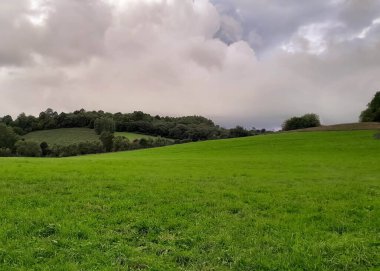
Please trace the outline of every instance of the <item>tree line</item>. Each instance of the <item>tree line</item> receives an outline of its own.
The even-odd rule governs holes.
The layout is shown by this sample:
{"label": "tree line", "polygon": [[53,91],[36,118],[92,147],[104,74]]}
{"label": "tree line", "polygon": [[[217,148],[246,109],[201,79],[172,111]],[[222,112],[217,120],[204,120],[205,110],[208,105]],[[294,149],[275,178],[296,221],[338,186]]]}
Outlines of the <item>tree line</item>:
{"label": "tree line", "polygon": [[87,111],[83,109],[68,113],[63,112],[59,113],[50,108],[40,113],[38,117],[21,113],[15,120],[9,115],[0,118],[0,122],[12,127],[17,134],[24,135],[33,131],[63,128],[89,128],[93,129],[98,127],[97,120],[102,119],[112,119],[113,131],[122,132],[130,132],[162,137],[182,141],[193,141],[248,136],[264,132],[266,132],[265,129],[257,130],[247,130],[240,126],[230,129],[226,129],[214,124],[212,120],[199,116],[171,117],[162,117],[158,115],[154,116],[140,111],[136,111],[132,113],[112,113],[101,111]]}
{"label": "tree line", "polygon": [[[226,129],[217,125],[211,120],[201,116],[171,117],[152,116],[140,111],[136,111],[132,113],[112,113],[101,111],[87,111],[83,109],[68,113],[58,113],[50,108],[40,113],[37,117],[21,113],[15,120],[9,115],[0,118],[0,156],[12,156],[10,155],[41,157],[39,156],[61,157],[108,152],[130,150],[191,142],[204,140],[243,137],[266,133],[265,129],[258,130],[254,129],[248,130],[240,126],[230,129]],[[21,136],[34,131],[56,129],[61,128],[87,128],[94,129],[99,136],[100,142],[84,142],[67,146],[59,145],[50,146],[45,142],[37,143],[23,140]],[[115,136],[113,132],[130,132],[153,136],[155,139],[142,138],[131,142],[126,137]]]}

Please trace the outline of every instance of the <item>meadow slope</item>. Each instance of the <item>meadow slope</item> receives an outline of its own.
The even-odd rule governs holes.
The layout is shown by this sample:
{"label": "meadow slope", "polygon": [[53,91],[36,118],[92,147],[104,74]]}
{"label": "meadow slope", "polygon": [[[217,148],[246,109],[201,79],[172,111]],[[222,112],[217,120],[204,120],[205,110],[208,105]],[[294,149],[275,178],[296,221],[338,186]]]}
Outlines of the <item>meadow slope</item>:
{"label": "meadow slope", "polygon": [[380,228],[380,140],[374,140],[372,131],[286,133],[238,139],[211,141],[129,152],[59,159],[0,158],[0,270],[379,270]]}
{"label": "meadow slope", "polygon": [[[63,128],[59,129],[55,129],[36,131],[26,134],[23,138],[27,140],[34,141],[40,143],[44,141],[51,145],[57,144],[58,145],[67,145],[80,143],[85,142],[100,141],[99,136],[95,133],[94,129],[84,128]],[[147,138],[155,138],[155,137],[133,133],[121,132],[116,132],[114,136],[123,136],[127,138],[131,141],[136,139]]]}

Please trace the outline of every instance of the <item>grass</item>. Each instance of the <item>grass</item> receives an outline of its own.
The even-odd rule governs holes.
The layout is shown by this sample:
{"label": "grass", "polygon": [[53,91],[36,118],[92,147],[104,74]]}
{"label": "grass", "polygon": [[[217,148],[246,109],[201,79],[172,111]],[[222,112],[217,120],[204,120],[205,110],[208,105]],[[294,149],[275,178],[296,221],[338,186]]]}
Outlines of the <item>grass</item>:
{"label": "grass", "polygon": [[[67,145],[79,143],[89,141],[99,141],[99,135],[97,135],[93,129],[83,128],[63,128],[61,129],[46,130],[31,132],[24,136],[26,140],[34,141],[40,143],[44,141],[51,145],[57,144],[58,145]],[[151,138],[148,136],[132,133],[126,133],[116,132],[115,135],[124,136],[132,141],[136,139],[145,138]]]}
{"label": "grass", "polygon": [[152,138],[152,139],[156,138],[152,136],[139,134],[126,132],[115,132],[115,136],[123,136],[127,138],[131,141],[135,140],[136,139],[140,139],[144,138],[147,139]]}
{"label": "grass", "polygon": [[0,270],[380,270],[380,210],[380,141],[374,139],[372,131],[285,133],[248,138],[202,142],[129,152],[59,159],[0,158]]}
{"label": "grass", "polygon": [[34,141],[40,143],[44,141],[51,145],[57,144],[58,145],[67,145],[79,143],[89,141],[99,141],[99,137],[93,129],[85,128],[63,128],[61,129],[57,129],[37,131],[31,132],[23,137],[27,140]]}
{"label": "grass", "polygon": [[361,130],[379,130],[380,128],[380,122],[362,122],[360,123],[350,123],[342,124],[330,125],[326,126],[324,125],[317,127],[302,129],[297,130],[299,131],[340,131]]}

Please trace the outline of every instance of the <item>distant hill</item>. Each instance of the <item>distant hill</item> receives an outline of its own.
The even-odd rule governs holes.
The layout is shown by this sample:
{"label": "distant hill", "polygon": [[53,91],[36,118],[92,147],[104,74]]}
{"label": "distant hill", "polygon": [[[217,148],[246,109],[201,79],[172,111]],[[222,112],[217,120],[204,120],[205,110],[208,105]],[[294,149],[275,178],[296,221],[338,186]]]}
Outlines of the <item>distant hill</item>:
{"label": "distant hill", "polygon": [[380,129],[380,123],[378,122],[364,122],[362,123],[354,123],[340,124],[325,126],[316,127],[303,129],[295,130],[298,131],[306,131],[304,132],[313,131],[341,131],[362,130],[375,130]]}
{"label": "distant hill", "polygon": [[[22,137],[27,140],[34,141],[40,143],[44,141],[51,145],[57,144],[58,145],[68,145],[82,142],[93,141],[99,141],[99,135],[97,135],[93,129],[85,128],[63,128],[59,129],[45,130],[31,132]],[[146,138],[150,138],[150,136],[143,135],[132,133],[127,133],[122,132],[118,133],[115,133],[115,135],[124,136],[132,141],[136,139]]]}

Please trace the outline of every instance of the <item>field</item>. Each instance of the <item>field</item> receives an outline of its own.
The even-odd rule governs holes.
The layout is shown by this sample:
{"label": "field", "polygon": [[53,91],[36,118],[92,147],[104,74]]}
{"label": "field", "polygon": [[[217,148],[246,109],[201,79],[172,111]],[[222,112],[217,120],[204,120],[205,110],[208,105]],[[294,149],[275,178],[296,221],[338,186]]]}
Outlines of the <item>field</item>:
{"label": "field", "polygon": [[134,133],[124,132],[115,132],[115,136],[123,136],[127,138],[131,141],[136,140],[134,139],[139,139],[143,138],[147,139],[151,138],[154,139],[155,137],[147,135],[143,135]]}
{"label": "field", "polygon": [[[60,145],[67,145],[74,144],[82,142],[91,141],[99,141],[99,135],[97,135],[93,129],[83,128],[62,128],[64,129],[59,129],[36,131],[28,134],[24,136],[25,139],[38,142],[39,143],[46,141],[50,146],[55,144]],[[144,138],[148,138],[151,136],[147,136],[133,133],[118,133],[118,132],[114,135],[120,135],[124,136],[128,138],[132,141],[136,139]]]}
{"label": "field", "polygon": [[59,159],[0,158],[0,270],[250,270],[380,270],[380,141],[373,138],[374,131],[286,133],[246,138],[203,142],[128,152]]}
{"label": "field", "polygon": [[324,125],[317,127],[303,129],[297,130],[300,131],[308,131],[306,132],[315,131],[339,131],[364,130],[380,130],[380,123],[378,122],[363,122],[359,123],[348,123],[344,124],[330,125],[324,126]]}

